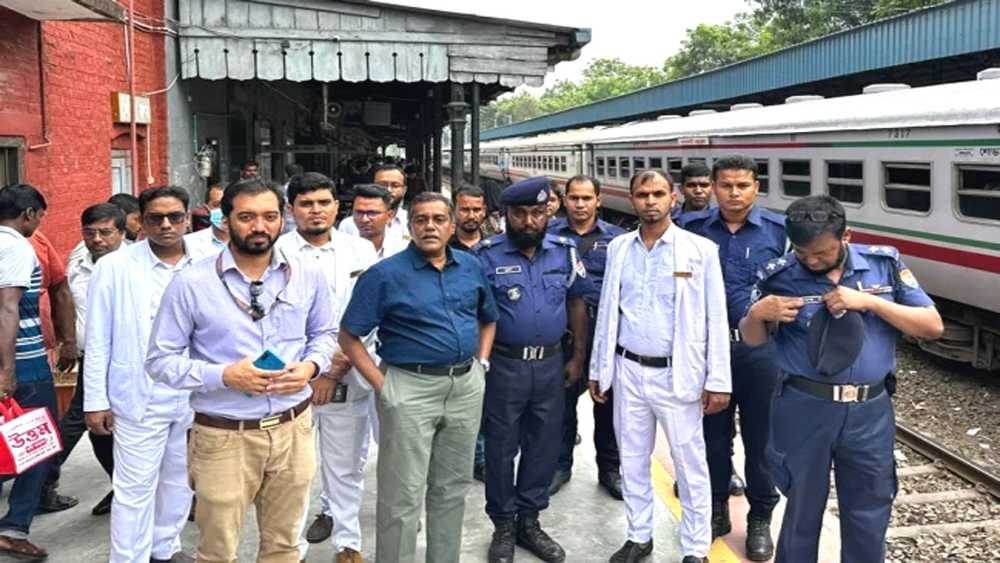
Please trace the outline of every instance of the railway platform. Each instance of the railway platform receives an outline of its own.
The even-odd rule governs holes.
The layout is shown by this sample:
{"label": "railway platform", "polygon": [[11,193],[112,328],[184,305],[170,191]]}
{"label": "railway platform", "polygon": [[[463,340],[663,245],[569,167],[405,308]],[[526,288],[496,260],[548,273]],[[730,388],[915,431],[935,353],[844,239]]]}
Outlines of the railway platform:
{"label": "railway platform", "polygon": [[[551,506],[542,516],[543,525],[566,549],[568,563],[603,563],[623,544],[626,524],[623,503],[613,500],[597,485],[592,436],[592,418],[589,400],[581,400],[579,408],[580,432],[584,439],[577,448],[573,479],[552,499]],[[91,516],[90,509],[109,489],[110,484],[93,457],[89,444],[85,439],[74,451],[64,468],[60,492],[80,498],[78,506],[64,512],[37,516],[32,528],[32,541],[50,551],[49,563],[106,562],[108,555],[109,518]],[[660,434],[651,464],[657,500],[656,510],[655,551],[649,562],[678,562],[682,556],[677,536],[680,507],[672,492],[673,470],[665,437]],[[477,481],[470,492],[465,519],[462,562],[484,563],[493,527],[483,510],[485,503],[483,485]],[[733,532],[715,542],[709,555],[711,563],[743,563],[746,503],[742,496],[731,500]],[[374,561],[375,503],[375,469],[376,451],[368,465],[362,517],[364,555],[367,561]],[[839,562],[836,519],[827,513],[820,562]],[[257,541],[256,522],[251,512],[244,524],[239,562],[255,562]],[[333,561],[333,548],[327,543],[312,545],[307,558],[309,562]],[[182,535],[185,552],[193,554],[197,539],[197,528],[190,522]],[[318,479],[313,488],[310,517],[315,515],[319,500]],[[519,548],[515,559],[522,562],[537,561],[527,552]],[[779,505],[772,532],[777,535],[783,505]],[[737,443],[737,464],[742,465],[742,453]],[[422,553],[424,536],[421,532],[417,539]],[[0,562],[8,561],[3,555]]]}

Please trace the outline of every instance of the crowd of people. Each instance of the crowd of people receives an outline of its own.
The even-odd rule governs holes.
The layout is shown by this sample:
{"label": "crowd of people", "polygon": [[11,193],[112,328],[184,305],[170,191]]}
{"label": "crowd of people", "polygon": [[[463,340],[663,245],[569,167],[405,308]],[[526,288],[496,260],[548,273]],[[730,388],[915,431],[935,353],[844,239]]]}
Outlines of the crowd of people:
{"label": "crowd of people", "polygon": [[[892,247],[851,244],[845,209],[828,195],[798,198],[782,216],[754,204],[759,185],[754,160],[737,155],[683,168],[678,182],[661,170],[637,170],[628,189],[639,227],[629,232],[600,218],[601,184],[582,174],[557,187],[541,176],[505,188],[502,218],[491,217],[486,194],[476,185],[455,186],[451,197],[424,190],[410,198],[408,173],[394,164],[377,165],[350,193],[350,214],[337,224],[343,194],[335,179],[293,168],[284,186],[260,179],[250,164],[229,186],[211,185],[197,214],[185,189],[165,185],[93,205],[80,215],[81,241],[65,263],[38,229],[49,205],[39,189],[20,183],[0,190],[0,397],[57,411],[51,370],[78,370],[76,393],[59,425],[64,452],[13,478],[9,512],[0,521],[0,553],[41,561],[48,553],[28,539],[34,515],[72,508],[79,500],[59,493],[60,468],[85,432],[113,488],[91,512],[111,515],[109,559],[114,562],[236,562],[244,518],[253,504],[260,532],[259,562],[304,562],[310,544],[331,541],[338,562],[362,562],[360,511],[371,444],[377,443],[375,559],[387,563],[416,561],[419,530],[426,531],[426,561],[459,562],[467,496],[475,479],[485,482],[486,512],[495,529],[485,553],[489,563],[511,563],[518,545],[545,561],[579,560],[542,527],[541,514],[572,476],[579,396],[587,392],[593,402],[597,482],[611,499],[623,501],[628,524],[624,543],[609,561],[635,563],[653,553],[654,501],[650,463],[658,425],[667,436],[683,513],[679,530],[684,563],[705,562],[712,541],[731,532],[730,494],[748,496],[746,554],[752,561],[815,562],[832,466],[836,475],[844,560],[880,562],[895,489],[892,405],[895,341],[900,333],[935,339],[944,329],[933,304]],[[731,462],[737,410],[746,459],[743,484]],[[200,533],[194,557],[181,550],[180,533],[192,517]],[[776,547],[769,526],[781,491],[788,500]],[[309,495],[316,473],[321,485],[319,513],[311,516]]]}

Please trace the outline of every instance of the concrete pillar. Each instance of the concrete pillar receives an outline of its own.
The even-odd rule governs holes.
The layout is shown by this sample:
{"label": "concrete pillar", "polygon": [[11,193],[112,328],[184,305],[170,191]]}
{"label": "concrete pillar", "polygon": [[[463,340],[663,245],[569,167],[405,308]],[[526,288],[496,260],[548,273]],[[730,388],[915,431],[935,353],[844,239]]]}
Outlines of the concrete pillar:
{"label": "concrete pillar", "polygon": [[464,182],[464,139],[466,119],[466,113],[469,105],[464,101],[464,85],[454,83],[451,87],[451,102],[448,103],[449,121],[451,128],[451,183],[453,191]]}
{"label": "concrete pillar", "polygon": [[433,148],[433,173],[432,190],[440,193],[442,190],[442,157],[443,153],[441,145],[441,141],[443,124],[443,108],[440,102],[442,91],[441,86],[436,86],[435,98],[432,102],[433,108],[432,132]]}
{"label": "concrete pillar", "polygon": [[480,111],[481,102],[480,99],[480,85],[474,81],[471,86],[471,125],[470,140],[471,146],[470,167],[471,183],[476,186],[480,185]]}

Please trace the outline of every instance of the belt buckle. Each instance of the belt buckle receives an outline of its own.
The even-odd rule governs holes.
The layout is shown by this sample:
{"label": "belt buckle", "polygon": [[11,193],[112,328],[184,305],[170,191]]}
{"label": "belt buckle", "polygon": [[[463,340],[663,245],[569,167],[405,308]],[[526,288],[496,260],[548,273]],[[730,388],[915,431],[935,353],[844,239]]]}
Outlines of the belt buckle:
{"label": "belt buckle", "polygon": [[540,346],[527,346],[523,348],[522,360],[528,361],[532,361],[539,360],[543,359],[544,348]]}
{"label": "belt buckle", "polygon": [[853,385],[843,385],[836,387],[839,391],[837,400],[841,402],[857,402],[860,394],[860,387]]}
{"label": "belt buckle", "polygon": [[259,430],[267,430],[271,428],[277,427],[281,422],[281,414],[277,414],[266,418],[260,419],[259,424]]}
{"label": "belt buckle", "polygon": [[730,329],[730,338],[731,342],[738,343],[742,341],[741,335],[739,329]]}

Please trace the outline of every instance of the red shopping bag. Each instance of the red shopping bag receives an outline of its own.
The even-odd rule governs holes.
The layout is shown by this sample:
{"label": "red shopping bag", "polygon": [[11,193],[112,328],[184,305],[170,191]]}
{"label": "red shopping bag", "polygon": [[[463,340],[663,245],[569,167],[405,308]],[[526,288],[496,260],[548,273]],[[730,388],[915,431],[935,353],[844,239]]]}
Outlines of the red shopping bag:
{"label": "red shopping bag", "polygon": [[47,408],[36,408],[25,411],[11,397],[0,401],[0,414],[3,420],[0,426],[0,475],[19,475],[41,462],[61,452],[63,448],[56,424]]}

